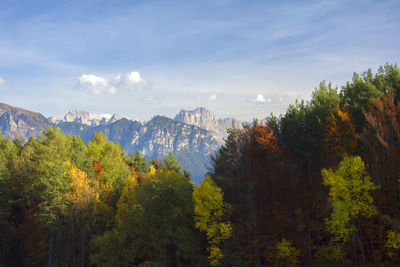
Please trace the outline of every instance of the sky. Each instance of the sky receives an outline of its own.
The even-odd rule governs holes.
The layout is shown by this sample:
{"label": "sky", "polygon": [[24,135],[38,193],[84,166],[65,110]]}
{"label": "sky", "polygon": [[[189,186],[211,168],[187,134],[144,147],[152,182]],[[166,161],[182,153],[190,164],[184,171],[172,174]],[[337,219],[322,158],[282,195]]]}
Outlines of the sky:
{"label": "sky", "polygon": [[134,119],[148,120],[156,114],[172,117],[182,109],[192,110],[200,106],[208,108],[219,117],[232,117],[242,120],[262,119],[272,112],[276,114],[285,112],[286,108],[297,99],[307,99],[322,80],[326,80],[339,88],[352,78],[354,72],[360,73],[370,68],[374,70],[386,63],[400,63],[400,1],[384,0],[324,1],[314,0],[310,1],[204,0],[161,1],[107,0],[47,0],[0,0],[0,102],[40,112],[46,116],[61,117],[73,108],[96,113],[114,113]]}

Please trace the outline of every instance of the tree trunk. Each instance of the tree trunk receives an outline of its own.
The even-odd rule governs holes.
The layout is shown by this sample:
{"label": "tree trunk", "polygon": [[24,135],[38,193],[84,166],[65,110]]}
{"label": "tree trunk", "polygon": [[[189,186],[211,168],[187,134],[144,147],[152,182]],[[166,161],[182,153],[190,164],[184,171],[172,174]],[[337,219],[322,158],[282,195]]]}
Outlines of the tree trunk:
{"label": "tree trunk", "polygon": [[364,250],[362,239],[362,236],[361,229],[359,229],[358,234],[358,238],[361,254],[363,263],[364,262],[366,261]]}
{"label": "tree trunk", "polygon": [[253,252],[255,256],[254,266],[258,267],[261,266],[260,257],[260,253],[258,247],[257,240],[258,242],[258,228],[257,211],[254,198],[254,192],[255,184],[251,185],[249,189],[250,205],[250,218],[252,230],[252,237],[253,237],[251,241],[253,246]]}
{"label": "tree trunk", "polygon": [[85,228],[84,226],[82,230],[81,245],[81,267],[85,266],[84,265],[84,250],[85,234]]}
{"label": "tree trunk", "polygon": [[49,245],[48,260],[48,265],[49,267],[53,266],[50,264],[52,264],[51,260],[52,256],[51,258],[52,251],[53,241],[52,243],[52,239],[51,237],[49,241]]}

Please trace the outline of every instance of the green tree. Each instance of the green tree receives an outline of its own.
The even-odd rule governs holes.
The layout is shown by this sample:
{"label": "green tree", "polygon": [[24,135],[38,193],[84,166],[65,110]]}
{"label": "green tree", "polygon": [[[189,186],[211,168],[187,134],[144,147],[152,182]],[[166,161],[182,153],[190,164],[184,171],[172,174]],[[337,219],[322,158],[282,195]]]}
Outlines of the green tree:
{"label": "green tree", "polygon": [[71,139],[56,129],[49,128],[37,141],[30,138],[21,153],[15,167],[15,179],[23,187],[19,189],[20,202],[25,201],[21,206],[23,210],[21,217],[17,219],[23,222],[19,225],[18,229],[21,240],[23,254],[22,257],[26,263],[43,265],[46,261],[48,265],[55,264],[60,257],[59,253],[64,250],[66,243],[65,224],[62,223],[64,212],[68,209],[68,204],[64,200],[64,196],[70,189],[70,178],[68,174],[69,168],[66,163],[70,161],[72,152],[71,147]]}
{"label": "green tree", "polygon": [[113,227],[117,208],[117,203],[119,199],[125,183],[125,179],[131,174],[128,166],[124,160],[124,152],[120,146],[110,141],[100,132],[95,134],[87,146],[87,157],[91,159],[94,176],[94,179],[97,181],[100,192],[98,201],[96,202],[95,211],[92,228],[95,234],[102,234]]}
{"label": "green tree", "polygon": [[87,156],[87,147],[83,141],[79,136],[72,136],[71,139],[72,144],[71,145],[72,152],[71,159],[71,163],[78,168],[85,171],[85,172],[90,173],[92,177],[95,176],[93,175],[91,166],[92,162],[90,158],[88,157]]}
{"label": "green tree", "polygon": [[307,167],[308,175],[311,180],[320,169],[320,160],[324,142],[324,134],[326,119],[330,114],[339,108],[340,98],[336,88],[333,88],[330,83],[321,82],[312,94],[312,99],[308,102],[302,101],[290,106],[285,114],[281,119],[281,139],[299,160],[304,162]]}
{"label": "green tree", "polygon": [[372,192],[379,188],[375,184],[371,182],[371,179],[365,170],[364,164],[360,157],[345,157],[340,163],[337,170],[322,170],[323,184],[329,187],[329,202],[332,208],[332,212],[326,223],[328,230],[334,237],[334,241],[344,245],[351,241],[353,256],[353,260],[355,256],[356,242],[359,242],[361,253],[364,261],[365,260],[360,230],[360,217],[370,217],[377,214],[377,210],[373,202]]}
{"label": "green tree", "polygon": [[391,92],[395,93],[395,103],[397,103],[400,97],[400,70],[398,66],[394,64],[386,64],[380,67],[377,73],[373,74],[371,69],[368,70],[361,74],[354,73],[352,81],[346,83],[346,85],[342,87],[341,94],[341,99],[342,105],[346,104],[354,119],[357,132],[361,132],[365,125],[365,118],[362,113],[369,110],[369,106],[374,100],[376,98],[386,93]]}
{"label": "green tree", "polygon": [[100,131],[93,136],[92,140],[88,143],[87,150],[87,156],[92,159],[95,164],[100,164],[97,166],[101,166],[101,171],[95,170],[96,176],[100,183],[106,186],[110,191],[114,191],[119,192],[118,198],[124,184],[124,180],[129,174],[126,164],[124,160],[124,153],[122,149],[119,145],[107,140],[107,139]]}
{"label": "green tree", "polygon": [[13,168],[18,156],[19,151],[20,149],[9,140],[5,139],[0,134],[0,266],[7,266],[18,265],[18,244],[19,242],[12,219],[16,215],[12,213],[16,207],[14,202],[13,181]]}
{"label": "green tree", "polygon": [[172,153],[171,152],[168,156],[163,159],[162,168],[162,169],[167,170],[172,170],[179,174],[183,174],[183,167],[181,166],[180,165],[179,161],[174,157]]}
{"label": "green tree", "polygon": [[[113,266],[120,264],[120,266],[128,266],[146,264],[157,266],[162,265],[169,266],[196,265],[195,257],[198,253],[198,244],[193,221],[193,206],[192,197],[193,187],[189,180],[174,171],[168,170],[161,170],[156,172],[154,177],[145,178],[136,185],[134,181],[128,180],[118,203],[117,222],[116,227],[103,235],[94,239],[93,244],[94,252],[91,257],[93,264],[104,266]],[[119,248],[109,250],[109,244],[113,244]],[[115,254],[110,256],[110,251]]]}
{"label": "green tree", "polygon": [[150,165],[149,161],[145,159],[142,155],[138,149],[133,156],[131,153],[129,156],[128,160],[127,160],[129,165],[134,167],[136,172],[138,176],[142,176],[147,173],[148,173],[150,169]]}

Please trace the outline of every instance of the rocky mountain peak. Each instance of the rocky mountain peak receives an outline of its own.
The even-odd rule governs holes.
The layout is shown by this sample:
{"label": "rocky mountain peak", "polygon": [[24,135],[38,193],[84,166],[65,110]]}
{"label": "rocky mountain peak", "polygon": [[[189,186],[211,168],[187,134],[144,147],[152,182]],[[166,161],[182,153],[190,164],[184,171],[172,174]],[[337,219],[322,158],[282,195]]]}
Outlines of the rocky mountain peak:
{"label": "rocky mountain peak", "polygon": [[79,120],[88,120],[90,116],[90,115],[88,112],[75,109],[76,110],[71,110],[63,117],[62,121],[67,122],[73,122]]}
{"label": "rocky mountain peak", "polygon": [[[187,124],[194,125],[201,128],[205,129],[211,132],[219,144],[223,144],[224,140],[227,136],[226,128],[228,128],[232,126],[233,119],[230,118],[218,119],[216,117],[212,112],[207,109],[203,107],[199,107],[191,111],[182,110],[175,116],[174,120],[186,123]],[[241,122],[236,121],[238,126]]]}
{"label": "rocky mountain peak", "polygon": [[123,118],[124,117],[121,117],[117,114],[114,113],[110,119],[109,119],[107,123],[113,123]]}
{"label": "rocky mountain peak", "polygon": [[200,127],[208,130],[212,130],[216,128],[218,123],[218,122],[214,114],[210,111],[203,107],[199,107],[191,111],[183,110],[182,110],[175,116],[174,120],[182,122]]}
{"label": "rocky mountain peak", "polygon": [[115,122],[123,118],[116,114],[110,115],[112,114],[92,114],[88,112],[75,109],[70,111],[63,117],[63,118],[54,122],[54,118],[50,118],[50,121],[57,124],[57,123],[66,122],[72,122],[79,123],[90,126],[107,125]]}

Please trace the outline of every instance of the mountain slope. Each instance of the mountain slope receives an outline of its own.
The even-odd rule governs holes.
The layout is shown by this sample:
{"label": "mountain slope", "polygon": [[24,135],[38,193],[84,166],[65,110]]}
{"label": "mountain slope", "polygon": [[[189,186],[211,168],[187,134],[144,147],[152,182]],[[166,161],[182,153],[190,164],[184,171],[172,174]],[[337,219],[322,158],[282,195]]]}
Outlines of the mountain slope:
{"label": "mountain slope", "polygon": [[4,136],[10,139],[20,138],[25,140],[31,137],[38,138],[42,132],[50,126],[48,119],[41,114],[36,112],[29,111],[24,109],[15,107],[2,103],[0,103],[0,130]]}

